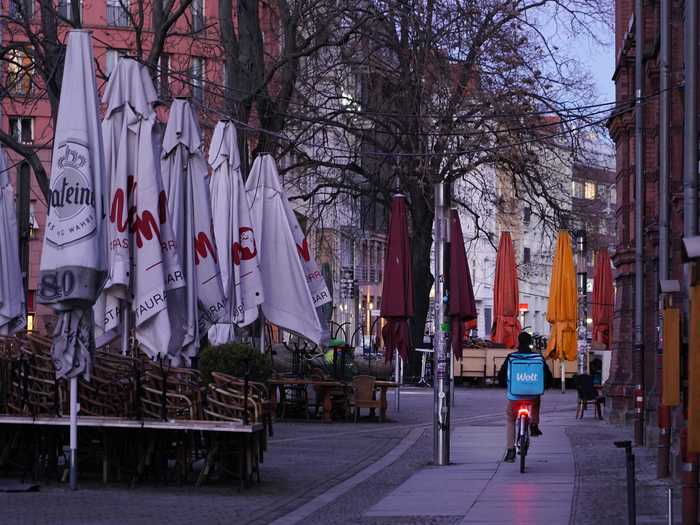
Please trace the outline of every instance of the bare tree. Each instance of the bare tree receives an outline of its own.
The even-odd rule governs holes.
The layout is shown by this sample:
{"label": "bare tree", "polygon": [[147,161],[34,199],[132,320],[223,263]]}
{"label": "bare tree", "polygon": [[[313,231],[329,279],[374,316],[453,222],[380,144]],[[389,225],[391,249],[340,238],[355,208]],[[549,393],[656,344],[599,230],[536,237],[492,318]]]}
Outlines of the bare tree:
{"label": "bare tree", "polygon": [[[477,233],[482,232],[480,203],[487,201],[505,209],[510,198],[528,202],[538,219],[553,227],[559,227],[568,191],[565,172],[579,149],[582,129],[606,118],[611,107],[583,108],[590,98],[590,85],[578,65],[548,42],[543,24],[564,24],[573,31],[588,31],[609,16],[609,2],[602,0],[430,0],[424,1],[374,0],[359,3],[340,23],[355,28],[340,48],[307,59],[287,115],[287,150],[294,152],[298,161],[289,166],[290,174],[296,174],[298,187],[308,188],[297,197],[329,204],[351,197],[387,205],[392,193],[398,190],[408,196],[410,203],[416,311],[413,327],[415,341],[420,341],[429,304],[434,188],[436,181],[460,182],[469,197],[455,200],[473,216]],[[499,171],[498,185],[483,174],[486,167]],[[325,206],[314,206],[322,214]]]}
{"label": "bare tree", "polygon": [[[8,74],[4,75],[5,81],[0,88],[0,94],[5,105],[10,105],[21,115],[30,115],[42,100],[49,101],[51,125],[47,135],[31,145],[11,132],[0,131],[0,143],[17,154],[29,164],[44,195],[48,195],[49,188],[48,175],[39,155],[41,149],[51,149],[53,136],[58,110],[65,53],[65,41],[66,29],[82,27],[82,1],[60,0],[57,4],[52,0],[38,0],[39,11],[35,12],[33,0],[9,0],[9,7],[0,17],[4,30],[3,41],[0,47],[0,59]],[[184,15],[193,0],[170,0],[150,2],[143,0],[132,2],[119,0],[114,6],[122,20],[119,31],[113,31],[117,35],[122,35],[121,47],[147,65],[155,76],[160,57],[169,38],[185,34],[190,26],[184,23]],[[111,35],[112,29],[106,24],[92,35],[96,43],[106,45],[101,39]],[[97,69],[101,77],[107,78],[98,62]]]}

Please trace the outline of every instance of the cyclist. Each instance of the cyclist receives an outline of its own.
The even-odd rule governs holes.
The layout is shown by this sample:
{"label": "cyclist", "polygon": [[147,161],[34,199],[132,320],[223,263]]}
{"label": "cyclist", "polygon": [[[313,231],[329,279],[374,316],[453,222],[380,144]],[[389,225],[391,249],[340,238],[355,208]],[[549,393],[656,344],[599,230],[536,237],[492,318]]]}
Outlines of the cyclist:
{"label": "cyclist", "polygon": [[[515,435],[515,415],[519,404],[524,398],[516,398],[507,393],[506,414],[506,452],[504,457],[504,461],[509,462],[515,462],[516,455],[516,451],[514,447]],[[519,354],[530,354],[534,353],[532,336],[526,332],[520,332],[518,339],[518,350],[509,354],[500,369],[498,376],[499,384],[507,389],[510,378],[510,364],[512,359]],[[540,395],[530,399],[532,403],[531,414],[530,435],[534,437],[542,436],[542,432],[539,428]],[[544,371],[544,380],[545,388],[550,388],[552,381],[552,375],[547,364],[543,359]]]}

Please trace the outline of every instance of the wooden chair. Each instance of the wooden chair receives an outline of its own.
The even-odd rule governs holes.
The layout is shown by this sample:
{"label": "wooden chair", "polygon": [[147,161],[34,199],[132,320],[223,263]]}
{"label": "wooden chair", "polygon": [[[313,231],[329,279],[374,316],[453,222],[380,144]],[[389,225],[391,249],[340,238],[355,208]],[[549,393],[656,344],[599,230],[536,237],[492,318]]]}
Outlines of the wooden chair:
{"label": "wooden chair", "polygon": [[352,404],[354,408],[354,419],[357,424],[359,417],[361,408],[376,409],[380,409],[380,421],[383,421],[382,401],[376,399],[374,384],[375,384],[376,378],[372,376],[362,375],[354,377],[352,381],[353,393]]}
{"label": "wooden chair", "polygon": [[603,420],[601,405],[605,405],[605,396],[600,395],[596,388],[594,387],[592,375],[584,374],[579,374],[576,379],[576,386],[578,394],[578,398],[576,414],[576,418],[583,418],[584,413],[587,408],[589,403],[595,403],[597,418]]}

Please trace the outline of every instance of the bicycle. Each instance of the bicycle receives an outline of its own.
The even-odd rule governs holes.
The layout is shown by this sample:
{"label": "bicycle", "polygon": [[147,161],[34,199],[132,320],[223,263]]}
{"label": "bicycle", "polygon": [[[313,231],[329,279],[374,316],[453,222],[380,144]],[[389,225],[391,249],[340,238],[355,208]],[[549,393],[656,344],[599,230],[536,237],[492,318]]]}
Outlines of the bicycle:
{"label": "bicycle", "polygon": [[516,434],[515,445],[516,453],[520,455],[520,472],[525,473],[525,461],[529,446],[530,411],[533,404],[529,401],[522,401],[518,408],[515,426]]}

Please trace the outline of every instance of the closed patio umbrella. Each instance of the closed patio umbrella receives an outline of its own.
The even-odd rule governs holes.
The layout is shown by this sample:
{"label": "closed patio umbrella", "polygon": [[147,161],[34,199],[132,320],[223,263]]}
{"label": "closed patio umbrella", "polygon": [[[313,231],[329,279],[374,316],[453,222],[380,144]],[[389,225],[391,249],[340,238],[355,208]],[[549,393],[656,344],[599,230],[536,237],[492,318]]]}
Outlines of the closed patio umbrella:
{"label": "closed patio umbrella", "polygon": [[49,306],[59,315],[51,350],[57,377],[70,377],[70,486],[75,489],[77,478],[77,377],[82,376],[89,380],[92,356],[95,347],[93,307],[107,276],[107,245],[105,235],[105,173],[93,55],[88,31],[70,31],[68,36],[58,114],[55,132],[50,181],[50,200],[40,265],[38,301]]}
{"label": "closed patio umbrella", "polygon": [[519,309],[519,292],[517,270],[510,232],[505,231],[501,235],[497,255],[493,289],[494,321],[491,334],[491,340],[508,348],[516,348],[518,343],[518,336],[521,330],[521,326],[518,319]]}
{"label": "closed patio umbrella", "polygon": [[16,215],[14,190],[10,182],[6,158],[4,151],[0,149],[0,261],[3,261],[0,265],[0,336],[12,335],[26,326],[25,300],[19,252],[18,229]]}
{"label": "closed patio umbrella", "polygon": [[550,336],[545,353],[546,358],[560,359],[562,374],[562,391],[564,387],[564,361],[575,361],[577,352],[577,338],[576,334],[577,320],[577,298],[576,275],[573,259],[573,253],[570,235],[567,231],[560,230],[557,242],[551,279],[547,312],[547,319],[551,325]]}
{"label": "closed patio umbrella", "polygon": [[[130,311],[134,316],[134,332],[140,348],[152,358],[179,355],[184,337],[184,294],[185,278],[180,265],[160,168],[160,145],[155,128],[156,120],[153,104],[157,99],[152,81],[145,68],[132,59],[122,58],[118,62],[108,81],[103,98],[108,108],[103,124],[110,197],[109,217],[110,277],[97,310],[106,335],[129,326],[129,316],[123,314]],[[122,330],[123,344],[127,341],[127,334]]]}
{"label": "closed patio umbrella", "polygon": [[453,354],[457,358],[462,358],[462,342],[465,323],[476,319],[477,313],[470,272],[466,255],[459,213],[455,208],[450,211],[450,252],[449,297],[448,314],[451,320],[451,342]]}
{"label": "closed patio umbrella", "polygon": [[408,320],[414,315],[414,297],[412,267],[410,244],[408,230],[406,200],[405,195],[393,195],[391,207],[389,225],[380,314],[387,321],[382,330],[382,337],[385,347],[385,361],[393,360],[394,352],[398,352],[404,361],[408,358],[411,342]]}
{"label": "closed patio umbrella", "polygon": [[256,237],[256,243],[262,277],[264,300],[262,304],[262,311],[266,319],[283,328],[301,335],[315,343],[319,344],[327,339],[329,335],[320,322],[298,246],[288,212],[290,206],[285,192],[281,184],[273,158],[268,154],[263,154],[255,159],[246,183],[247,196],[251,206],[251,218]]}
{"label": "closed patio umbrella", "polygon": [[592,339],[609,349],[612,337],[612,330],[614,294],[610,257],[607,249],[602,249],[596,253],[595,262],[593,287],[592,298],[592,318],[593,324],[592,335]]}
{"label": "closed patio umbrella", "polygon": [[244,327],[258,319],[258,307],[264,300],[261,274],[258,259],[256,237],[250,214],[250,207],[241,173],[237,134],[235,126],[231,121],[220,121],[215,128],[209,150],[209,164],[213,171],[210,182],[210,190],[213,224],[224,293],[226,301],[226,315],[209,330],[209,339],[212,344],[222,344],[234,339],[233,324]]}
{"label": "closed patio umbrella", "polygon": [[208,182],[208,169],[203,155],[201,135],[192,107],[187,100],[177,99],[172,102],[163,141],[163,156],[161,160],[162,176],[180,264],[186,280],[186,330],[181,352],[170,354],[171,363],[175,366],[189,365],[192,358],[198,354],[201,338],[206,335],[210,327],[225,314],[225,303],[218,260],[218,256],[228,256],[229,250],[218,253],[215,247]]}

